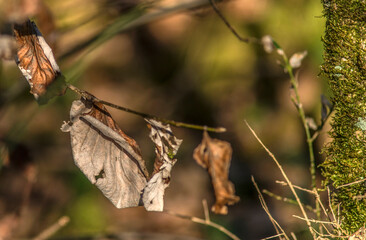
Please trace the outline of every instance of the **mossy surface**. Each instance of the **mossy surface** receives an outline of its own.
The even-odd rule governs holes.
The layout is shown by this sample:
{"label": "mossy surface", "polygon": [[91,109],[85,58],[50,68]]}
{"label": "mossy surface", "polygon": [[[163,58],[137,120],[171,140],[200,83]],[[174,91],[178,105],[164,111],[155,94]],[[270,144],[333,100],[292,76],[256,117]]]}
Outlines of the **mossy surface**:
{"label": "mossy surface", "polygon": [[351,233],[366,225],[366,181],[360,182],[346,186],[341,186],[366,178],[366,131],[360,127],[360,119],[366,118],[366,0],[322,0],[326,22],[325,34],[323,38],[324,48],[324,62],[321,67],[321,74],[328,80],[333,96],[332,100],[335,112],[331,123],[332,129],[329,133],[333,141],[325,147],[326,160],[322,165],[323,175],[325,179],[325,184],[333,186],[333,207],[341,206],[341,221],[343,228]]}

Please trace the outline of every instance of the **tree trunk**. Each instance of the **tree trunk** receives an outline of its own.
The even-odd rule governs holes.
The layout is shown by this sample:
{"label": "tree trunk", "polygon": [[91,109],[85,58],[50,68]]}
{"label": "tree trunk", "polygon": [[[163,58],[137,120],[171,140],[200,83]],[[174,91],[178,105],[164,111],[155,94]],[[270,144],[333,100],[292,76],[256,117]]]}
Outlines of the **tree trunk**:
{"label": "tree trunk", "polygon": [[356,231],[366,223],[366,98],[366,0],[322,0],[326,22],[325,35],[323,39],[324,47],[324,62],[321,67],[321,75],[327,79],[333,95],[331,100],[334,104],[334,114],[331,124],[332,128],[329,134],[332,138],[332,142],[325,147],[324,152],[327,158],[322,165],[323,175],[326,179],[325,184],[331,186],[333,208],[340,206],[340,220],[343,228],[351,233]]}

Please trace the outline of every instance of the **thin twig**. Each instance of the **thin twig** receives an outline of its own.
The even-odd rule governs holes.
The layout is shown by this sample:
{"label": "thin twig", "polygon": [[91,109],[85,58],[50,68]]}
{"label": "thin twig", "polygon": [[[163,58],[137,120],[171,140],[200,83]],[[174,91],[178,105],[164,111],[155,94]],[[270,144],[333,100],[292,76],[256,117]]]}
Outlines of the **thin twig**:
{"label": "thin twig", "polygon": [[[303,188],[301,187],[296,185],[293,185],[294,187],[295,188],[302,191],[315,195],[317,194],[313,191],[305,188]],[[276,183],[287,186],[288,184],[286,182],[277,180]]]}
{"label": "thin twig", "polygon": [[74,86],[70,84],[68,84],[68,88],[73,91],[77,93],[82,97],[91,101],[98,102],[113,108],[133,114],[140,116],[140,117],[152,119],[177,127],[181,127],[186,128],[200,130],[208,130],[206,131],[221,133],[226,131],[226,129],[222,127],[217,128],[204,126],[174,121],[175,120],[170,120],[162,118],[152,115],[140,112],[124,107],[115,104],[99,99],[91,94]]}
{"label": "thin twig", "polygon": [[282,236],[284,234],[282,233],[275,235],[268,237],[260,239],[262,240],[267,240]]}
{"label": "thin twig", "polygon": [[241,239],[234,234],[221,225],[218,224],[206,219],[203,219],[192,216],[189,216],[166,210],[162,212],[182,219],[186,219],[191,221],[197,223],[212,227],[220,231],[230,237],[231,239],[235,240],[239,240]]}
{"label": "thin twig", "polygon": [[55,223],[43,231],[37,236],[32,240],[44,240],[49,238],[59,230],[66,225],[67,225],[70,220],[71,219],[67,216],[63,216]]}
{"label": "thin twig", "polygon": [[242,42],[249,43],[260,43],[260,41],[258,39],[251,37],[244,38],[239,35],[238,33],[231,25],[223,15],[217,7],[213,0],[209,0],[210,3],[213,9],[216,13],[221,19],[228,28],[234,35],[234,36]]}
{"label": "thin twig", "polygon": [[[263,193],[264,193],[271,197],[275,198],[277,200],[281,201],[298,206],[298,204],[296,200],[284,197],[281,196],[269,191],[265,189],[264,188]],[[306,208],[310,211],[315,212],[315,209],[311,206],[309,205],[305,205],[304,203],[305,208]]]}
{"label": "thin twig", "polygon": [[208,207],[207,200],[205,199],[203,199],[202,202],[204,212],[205,220],[208,222],[210,222],[210,217]]}
{"label": "thin twig", "polygon": [[311,233],[314,239],[316,239],[316,235],[308,219],[307,214],[295,190],[293,185],[287,176],[282,167],[279,163],[275,156],[273,154],[263,143],[259,138],[254,131],[250,126],[246,120],[245,123],[252,133],[257,140],[260,144],[266,151],[269,155],[274,161],[281,172],[286,181],[289,186],[289,187],[295,198],[298,203],[300,209],[304,217],[307,221],[306,222]]}
{"label": "thin twig", "polygon": [[263,209],[264,209],[273,225],[277,233],[278,236],[280,233],[278,229],[281,231],[283,236],[288,240],[289,240],[288,236],[287,235],[280,225],[278,223],[272,216],[270,212],[262,194],[256,182],[255,181],[254,177],[252,175],[251,179],[258,193],[258,196]]}
{"label": "thin twig", "polygon": [[337,189],[353,185],[361,183],[365,181],[366,181],[366,177],[365,179],[361,179],[350,183],[341,185],[335,188],[337,188]]}
{"label": "thin twig", "polygon": [[293,239],[293,240],[297,240],[297,239],[296,235],[292,232],[291,231],[291,235]]}
{"label": "thin twig", "polygon": [[332,225],[335,223],[333,222],[325,221],[314,219],[310,219],[308,218],[306,219],[302,217],[295,215],[293,215],[293,217],[306,221],[308,221],[320,224],[322,223],[324,224],[328,224]]}

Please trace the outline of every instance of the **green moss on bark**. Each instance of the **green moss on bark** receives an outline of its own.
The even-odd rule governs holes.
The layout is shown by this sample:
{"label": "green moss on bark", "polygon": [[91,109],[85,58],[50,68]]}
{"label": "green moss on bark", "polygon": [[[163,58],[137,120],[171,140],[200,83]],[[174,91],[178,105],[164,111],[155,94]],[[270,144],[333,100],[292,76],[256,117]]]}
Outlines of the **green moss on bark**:
{"label": "green moss on bark", "polygon": [[324,47],[324,62],[321,68],[321,74],[327,78],[332,92],[335,113],[331,123],[332,129],[329,134],[333,139],[331,143],[325,147],[326,160],[322,165],[326,184],[333,186],[333,206],[340,204],[342,227],[352,233],[366,224],[366,181],[339,188],[341,186],[366,178],[366,132],[359,127],[359,118],[366,118],[366,0],[322,0],[326,22],[325,35],[323,39]]}

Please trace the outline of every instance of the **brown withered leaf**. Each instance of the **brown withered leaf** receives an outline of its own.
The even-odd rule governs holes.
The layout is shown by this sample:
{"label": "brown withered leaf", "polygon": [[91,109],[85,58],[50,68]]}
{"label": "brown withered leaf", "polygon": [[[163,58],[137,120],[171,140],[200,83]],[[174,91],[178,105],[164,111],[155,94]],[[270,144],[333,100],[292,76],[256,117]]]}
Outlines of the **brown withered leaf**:
{"label": "brown withered leaf", "polygon": [[66,84],[54,57],[51,49],[46,42],[34,22],[28,20],[22,24],[14,24],[14,35],[18,46],[16,62],[19,68],[31,87],[31,92],[39,103],[42,104],[46,103],[49,99],[57,95],[64,95],[66,88]]}
{"label": "brown withered leaf", "polygon": [[235,191],[234,186],[228,179],[228,174],[231,160],[232,150],[230,143],[216,139],[211,139],[206,131],[203,134],[203,139],[201,143],[195,148],[193,156],[197,163],[207,170],[211,178],[213,186],[215,193],[216,201],[211,210],[217,214],[227,214],[228,210],[226,205],[231,205],[239,201],[239,197],[235,195]]}
{"label": "brown withered leaf", "polygon": [[82,99],[73,102],[70,112],[70,122],[62,124],[61,130],[65,132],[70,132],[71,138],[71,145],[73,154],[74,162],[86,176],[92,184],[95,184],[110,201],[118,208],[134,207],[142,204],[141,196],[147,182],[148,174],[138,146],[136,142],[125,134],[117,125],[103,105],[99,103],[93,103],[87,100]]}
{"label": "brown withered leaf", "polygon": [[183,140],[178,139],[174,136],[170,127],[168,124],[166,125],[156,120],[152,119],[145,119],[150,129],[150,139],[154,142],[155,146],[156,160],[155,158],[154,169],[152,177],[147,184],[144,190],[143,197],[143,202],[146,210],[151,211],[163,211],[164,204],[163,199],[165,190],[169,185],[171,176],[171,172],[172,168],[177,160],[173,158],[176,154]]}

